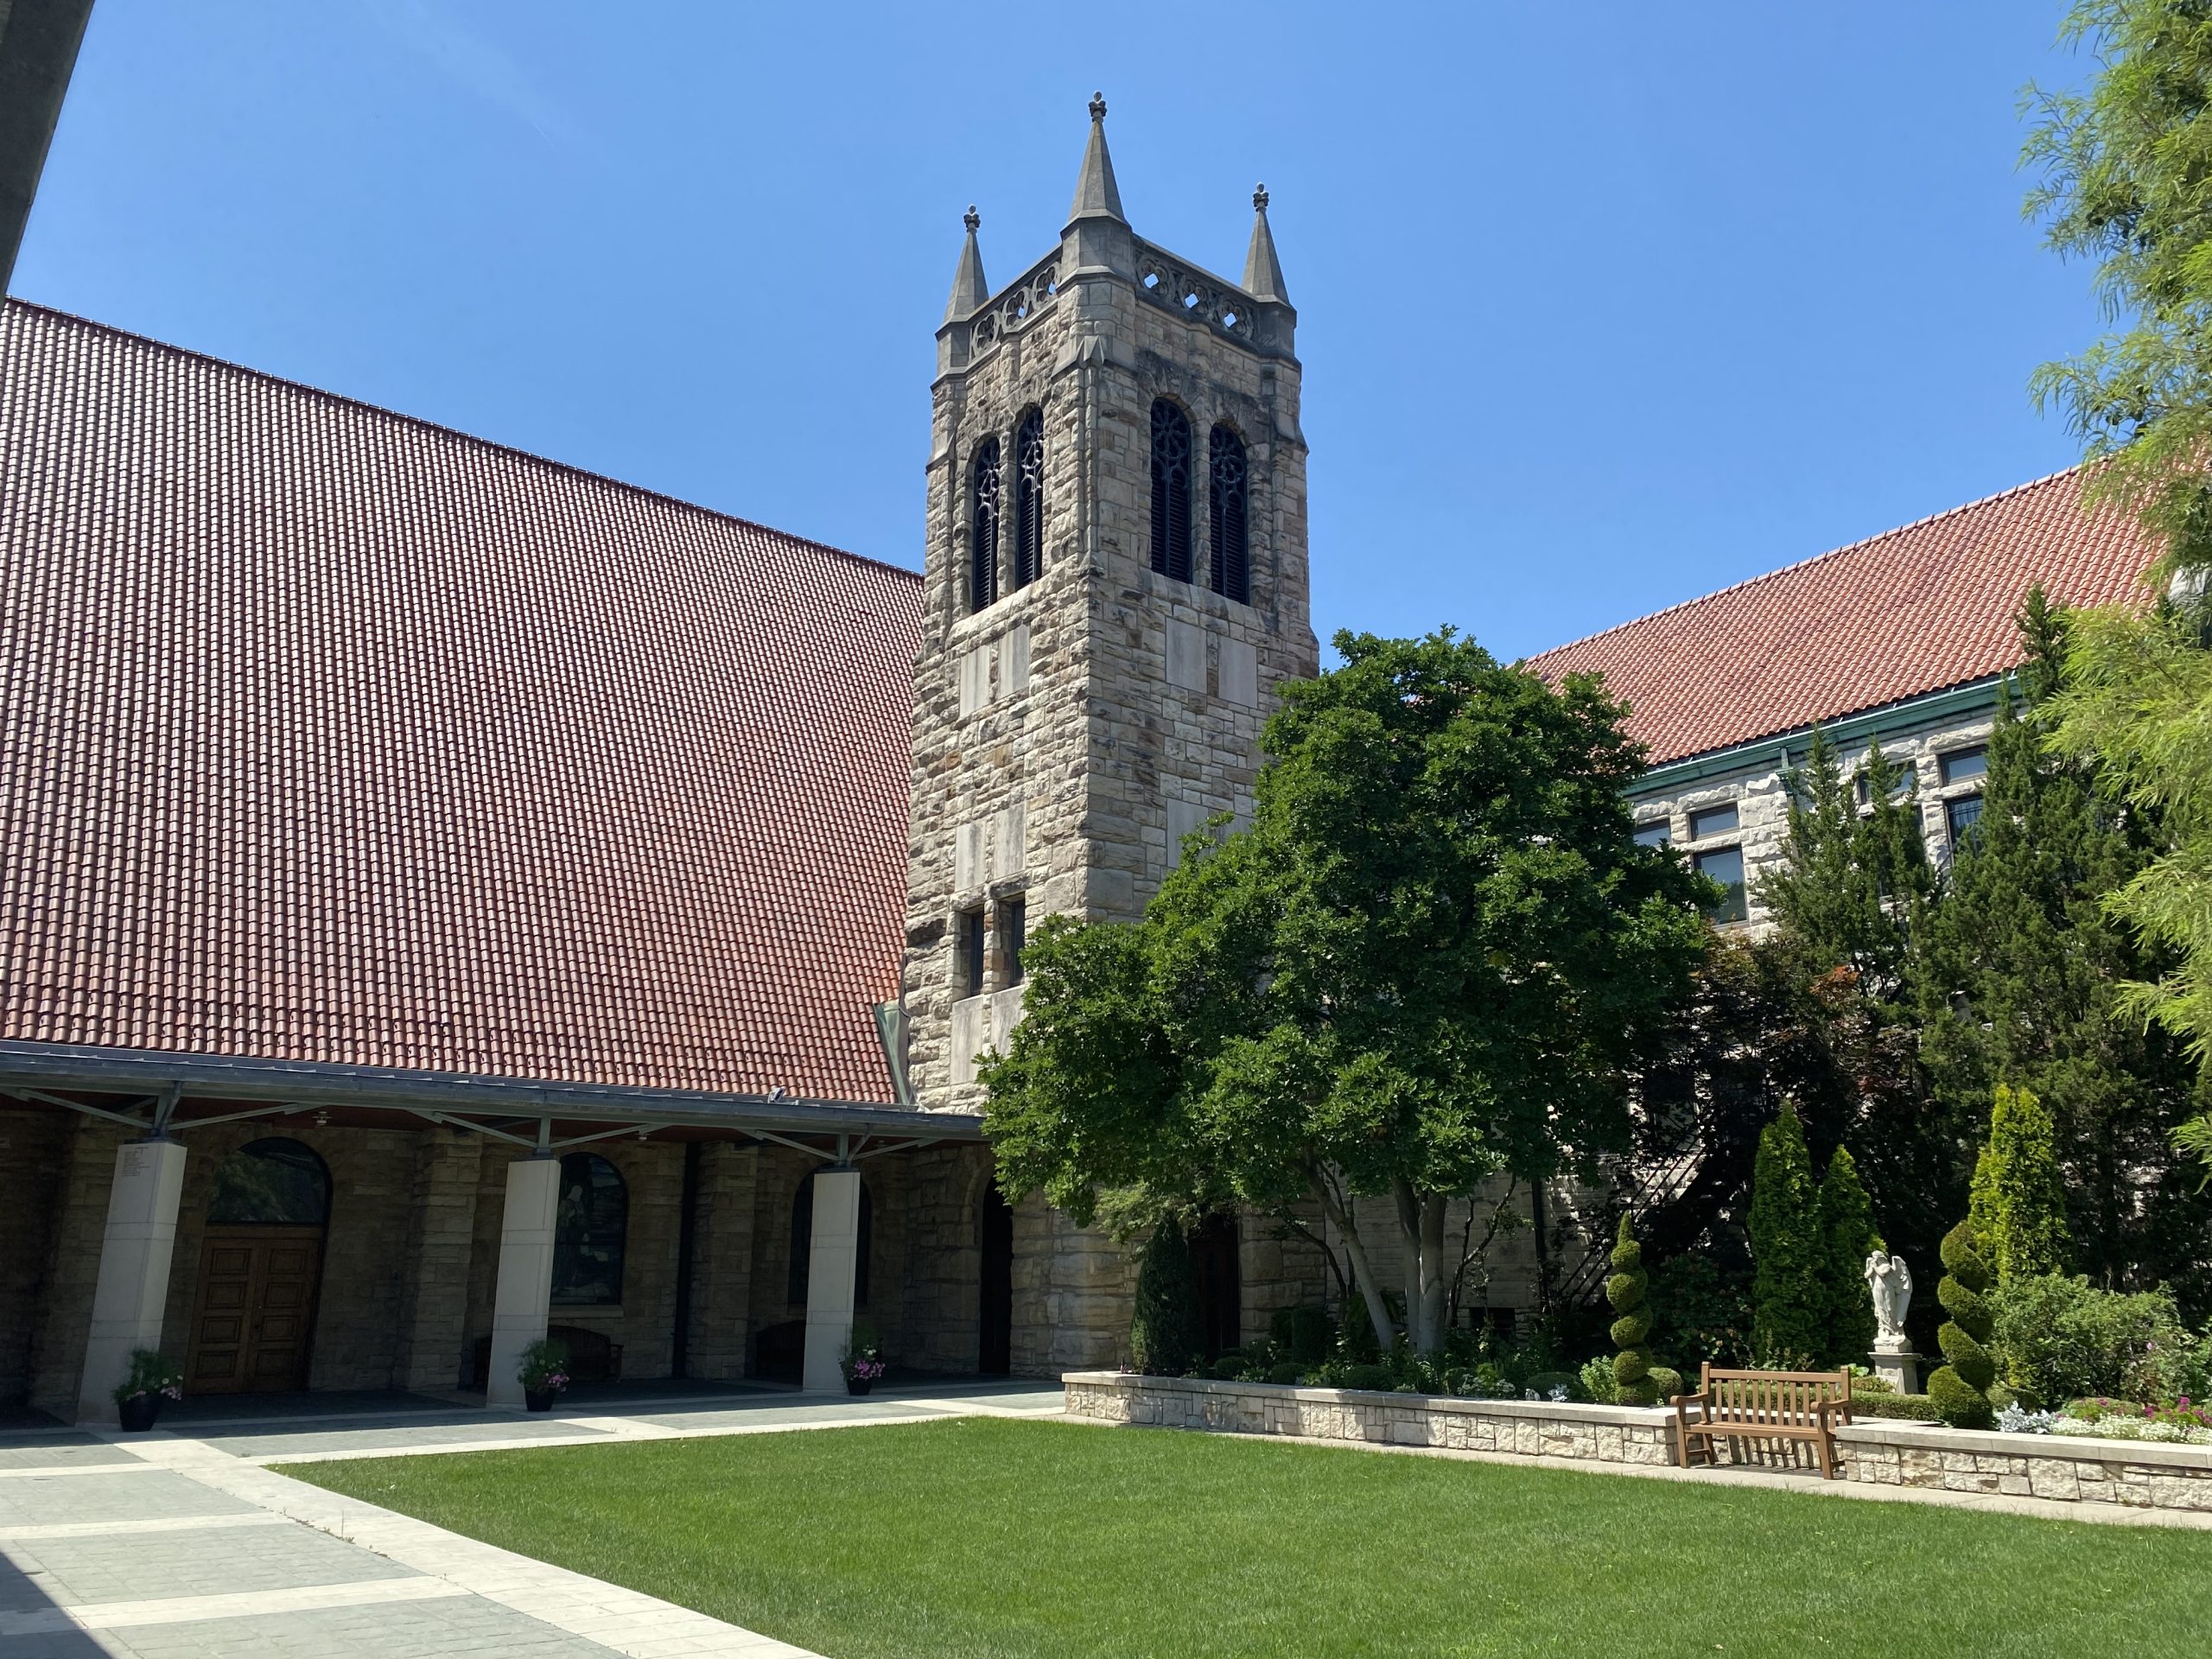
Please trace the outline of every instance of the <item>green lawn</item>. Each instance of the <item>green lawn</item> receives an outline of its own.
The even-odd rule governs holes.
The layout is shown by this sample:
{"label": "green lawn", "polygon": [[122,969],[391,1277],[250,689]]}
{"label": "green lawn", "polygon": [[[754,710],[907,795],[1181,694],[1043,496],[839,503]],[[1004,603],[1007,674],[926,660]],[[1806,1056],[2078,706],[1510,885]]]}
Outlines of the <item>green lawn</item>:
{"label": "green lawn", "polygon": [[1724,1489],[1196,1434],[964,1419],[920,1425],[302,1465],[288,1473],[584,1573],[618,1582],[842,1659],[1221,1656],[1730,1655],[2177,1655],[2202,1656],[2212,1620],[2212,1533],[2049,1522],[1758,1489]]}

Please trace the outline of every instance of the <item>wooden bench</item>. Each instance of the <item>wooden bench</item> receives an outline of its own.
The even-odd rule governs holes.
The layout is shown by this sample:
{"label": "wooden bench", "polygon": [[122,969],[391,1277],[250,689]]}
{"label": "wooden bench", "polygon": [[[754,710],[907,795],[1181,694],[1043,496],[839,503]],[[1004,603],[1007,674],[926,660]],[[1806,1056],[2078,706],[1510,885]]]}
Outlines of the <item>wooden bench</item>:
{"label": "wooden bench", "polygon": [[1675,1397],[1677,1451],[1681,1467],[1692,1467],[1694,1448],[1707,1464],[1717,1462],[1717,1443],[1723,1437],[1755,1441],[1811,1443],[1824,1478],[1837,1478],[1834,1426],[1853,1421],[1850,1372],[1793,1372],[1715,1369],[1708,1363],[1701,1366],[1699,1392]]}

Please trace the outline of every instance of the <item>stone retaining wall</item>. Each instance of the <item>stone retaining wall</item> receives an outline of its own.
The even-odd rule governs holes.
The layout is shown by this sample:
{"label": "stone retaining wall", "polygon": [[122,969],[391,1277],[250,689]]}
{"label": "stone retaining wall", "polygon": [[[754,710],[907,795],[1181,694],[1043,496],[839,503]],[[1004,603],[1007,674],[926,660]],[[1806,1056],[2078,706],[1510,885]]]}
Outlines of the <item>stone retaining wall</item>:
{"label": "stone retaining wall", "polygon": [[[1069,1414],[1105,1422],[1374,1443],[1618,1464],[1662,1465],[1675,1462],[1671,1410],[1504,1400],[1460,1399],[1101,1372],[1076,1372],[1063,1377]],[[2212,1447],[1960,1431],[1920,1423],[1877,1420],[1840,1428],[1837,1436],[1845,1475],[1856,1481],[1980,1494],[2212,1513]]]}

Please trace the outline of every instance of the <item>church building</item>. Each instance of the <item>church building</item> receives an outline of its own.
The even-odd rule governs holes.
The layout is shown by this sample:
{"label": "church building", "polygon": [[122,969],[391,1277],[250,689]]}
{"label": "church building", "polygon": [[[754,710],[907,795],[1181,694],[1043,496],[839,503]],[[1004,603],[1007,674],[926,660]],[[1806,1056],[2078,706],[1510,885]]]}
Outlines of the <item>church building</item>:
{"label": "church building", "polygon": [[[976,1066],[1021,1018],[1024,938],[1043,916],[1135,919],[1196,830],[1250,812],[1261,728],[1285,678],[1313,674],[1297,321],[1259,189],[1239,282],[1145,240],[1126,217],[1096,99],[1068,221],[1010,284],[989,285],[973,209],[937,344],[920,575],[19,301],[0,315],[0,1405],[101,1421],[133,1348],[167,1351],[194,1394],[403,1389],[514,1405],[520,1352],[549,1332],[568,1344],[576,1381],[760,1378],[830,1389],[857,1319],[909,1370],[1047,1375],[1120,1360],[1133,1286],[1121,1249],[993,1185]],[[2018,491],[1544,655],[1541,671],[1604,671],[1654,753],[1638,821],[1740,884],[1773,842],[1778,779],[1814,721],[1910,751],[1935,834],[1957,822],[2026,582],[2075,601],[2126,597],[2149,553],[2123,525],[2081,517],[2065,478]],[[1326,1291],[1317,1253],[1224,1218],[1198,1242],[1211,1340],[1230,1344]],[[1548,1279],[1541,1228],[1500,1247],[1484,1296],[1493,1313],[1533,1306]]]}

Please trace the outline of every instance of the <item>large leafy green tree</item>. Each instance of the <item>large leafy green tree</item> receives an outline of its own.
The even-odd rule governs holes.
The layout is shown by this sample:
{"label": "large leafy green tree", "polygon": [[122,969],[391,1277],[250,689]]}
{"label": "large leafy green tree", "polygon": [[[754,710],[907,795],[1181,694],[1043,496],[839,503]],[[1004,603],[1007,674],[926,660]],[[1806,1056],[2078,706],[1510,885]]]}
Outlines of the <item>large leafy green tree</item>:
{"label": "large leafy green tree", "polygon": [[2029,1089],[2052,1115],[2079,1265],[2108,1287],[2186,1273],[2201,1255],[2209,1216],[2174,1183],[2160,1204],[2140,1214],[2135,1194],[2143,1173],[2170,1163],[2165,1138],[2194,1109],[2201,1084],[2179,1042],[2158,1027],[2119,1016],[2123,984],[2161,969],[2106,903],[2154,857],[2145,813],[2122,808],[2101,792],[2094,767],[2049,747],[2052,709],[2068,683],[2069,620],[2035,588],[2018,614],[2024,660],[1990,738],[1982,817],[1950,862],[1941,901],[1932,909],[1912,975],[1923,1025],[1923,1054],[1935,1093],[1961,1118],[1984,1110],[2003,1084]]}
{"label": "large leafy green tree", "polygon": [[1293,1223],[1317,1210],[1327,1217],[1378,1333],[1393,1341],[1399,1329],[1363,1230],[1381,1211],[1399,1246],[1407,1334],[1423,1352],[1439,1347],[1459,1246],[1446,1230],[1446,1205],[1501,1171],[1538,1179],[1626,1142],[1625,1073],[1653,1046],[1705,945],[1698,906],[1711,892],[1669,850],[1637,847],[1623,793],[1643,759],[1598,683],[1573,677],[1557,689],[1446,631],[1416,641],[1338,634],[1341,668],[1285,689],[1283,706],[1268,722],[1253,823],[1211,850],[1194,847],[1135,925],[1049,922],[1027,952],[1027,1012],[1005,1057],[988,1065],[987,1124],[1007,1192],[1039,1188],[1080,1222],[1130,1188],[1166,1203],[1239,1202]]}
{"label": "large leafy green tree", "polygon": [[[2069,754],[2096,757],[2116,794],[2162,819],[2160,852],[2111,898],[2112,911],[2177,961],[2169,971],[2127,984],[2120,1013],[2171,1031],[2201,1062],[2212,1062],[2212,652],[2207,652],[2205,582],[2212,563],[2212,8],[2201,0],[2080,0],[2065,30],[2095,52],[2100,67],[2084,91],[2044,92],[2026,157],[2043,175],[2028,203],[2061,254],[2090,259],[2112,331],[2077,357],[2045,365],[2036,379],[2039,398],[2063,410],[2095,463],[2088,477],[2092,499],[2138,515],[2164,546],[2154,579],[2171,592],[2152,613],[2094,613],[2081,619],[2071,658],[2075,682],[2060,698],[2057,741]],[[2201,1117],[2178,1138],[2183,1146],[2212,1148],[2212,1121]]]}

